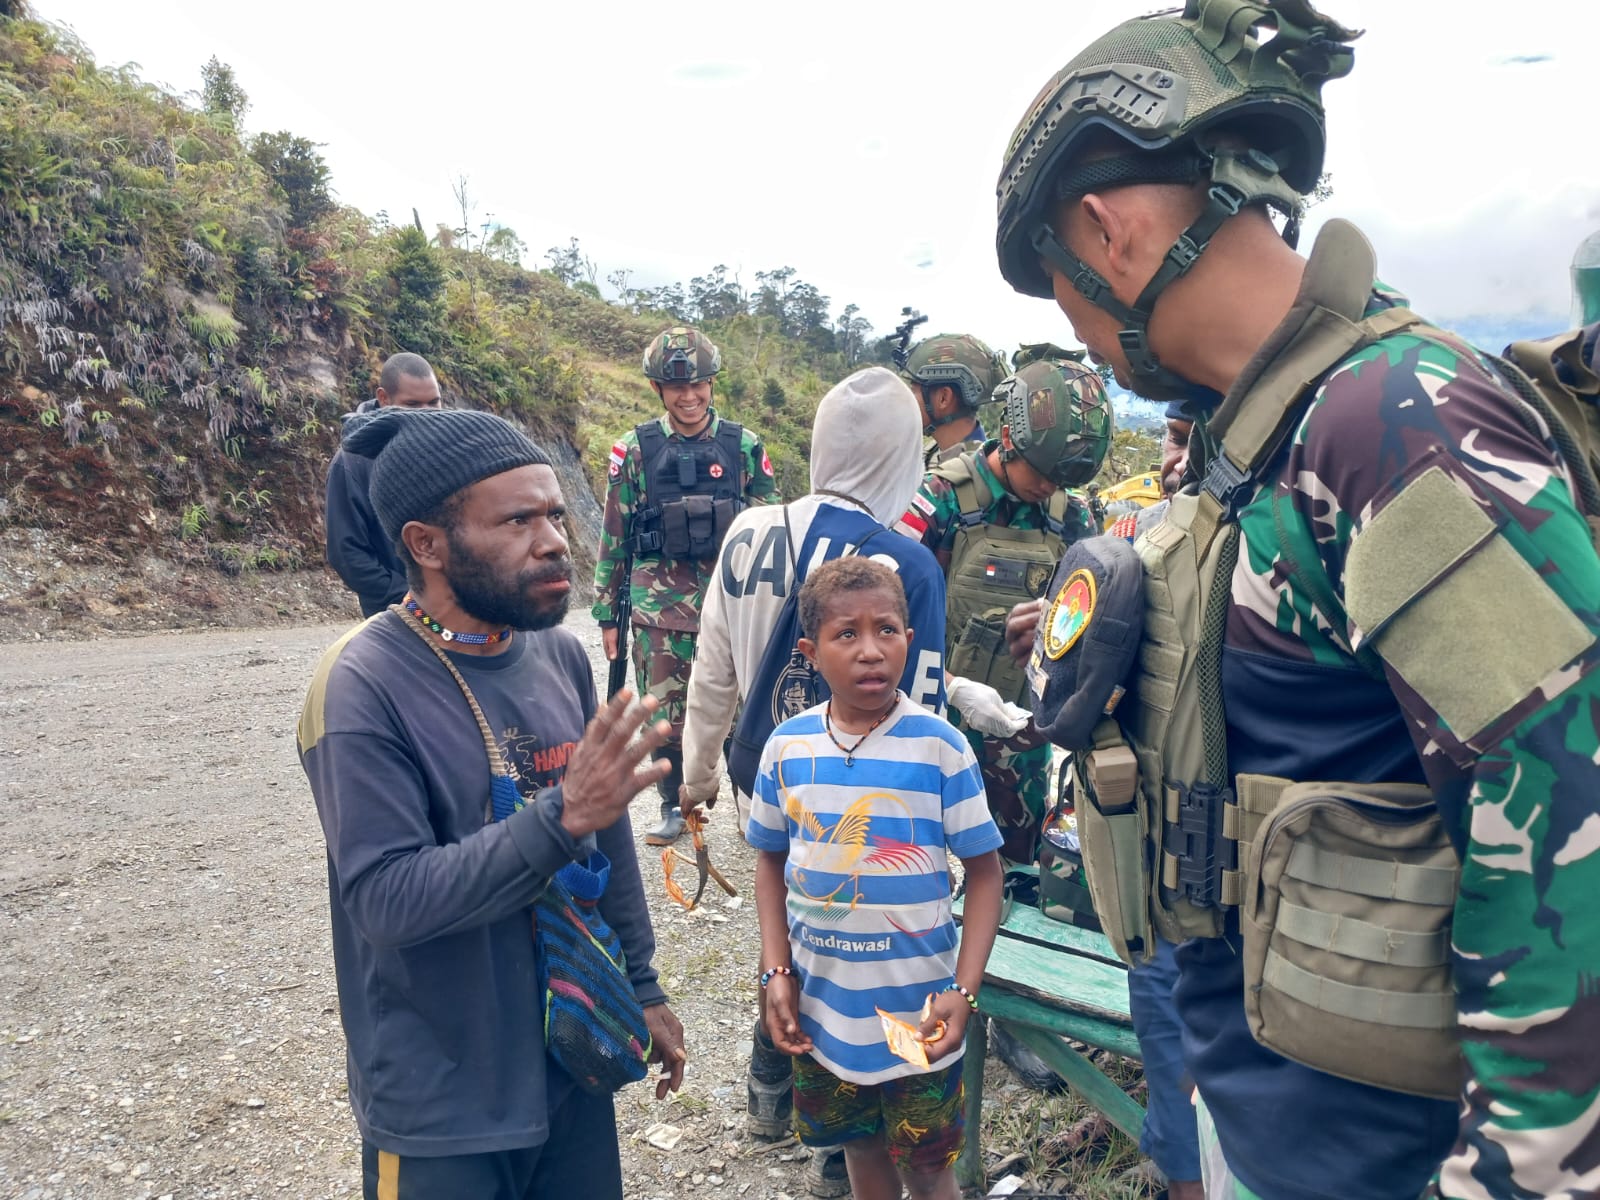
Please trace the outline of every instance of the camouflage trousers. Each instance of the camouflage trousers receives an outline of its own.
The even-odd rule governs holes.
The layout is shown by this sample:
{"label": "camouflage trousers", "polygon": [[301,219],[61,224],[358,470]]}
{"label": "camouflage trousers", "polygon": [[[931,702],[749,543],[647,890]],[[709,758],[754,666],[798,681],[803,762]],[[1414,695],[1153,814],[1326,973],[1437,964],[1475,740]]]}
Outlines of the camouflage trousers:
{"label": "camouflage trousers", "polygon": [[1031,722],[1016,734],[1004,739],[988,736],[968,727],[958,711],[952,707],[949,711],[950,720],[964,733],[979,763],[989,809],[1003,839],[1000,855],[1010,864],[1031,865],[1037,861],[1039,834],[1049,805],[1053,750],[1051,743]]}
{"label": "camouflage trousers", "polygon": [[698,633],[635,625],[631,630],[631,654],[638,694],[653,696],[660,705],[655,719],[668,721],[673,726],[668,745],[680,746],[685,719],[687,691]]}

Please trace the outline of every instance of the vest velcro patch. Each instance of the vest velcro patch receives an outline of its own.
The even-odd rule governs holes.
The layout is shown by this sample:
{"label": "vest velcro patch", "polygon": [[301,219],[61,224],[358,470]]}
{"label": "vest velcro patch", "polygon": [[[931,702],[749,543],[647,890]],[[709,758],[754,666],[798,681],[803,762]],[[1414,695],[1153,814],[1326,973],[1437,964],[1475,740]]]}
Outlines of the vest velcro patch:
{"label": "vest velcro patch", "polygon": [[1043,636],[1045,654],[1052,660],[1060,660],[1087,629],[1094,614],[1096,598],[1096,587],[1093,574],[1088,569],[1078,569],[1070,575],[1053,600],[1046,617]]}

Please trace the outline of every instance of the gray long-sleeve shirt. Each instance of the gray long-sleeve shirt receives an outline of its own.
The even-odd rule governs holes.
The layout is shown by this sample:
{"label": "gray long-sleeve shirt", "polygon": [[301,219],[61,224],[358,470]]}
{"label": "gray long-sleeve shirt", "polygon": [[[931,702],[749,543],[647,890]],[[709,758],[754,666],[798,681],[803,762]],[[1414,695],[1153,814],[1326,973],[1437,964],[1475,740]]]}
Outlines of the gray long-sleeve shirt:
{"label": "gray long-sleeve shirt", "polygon": [[[591,848],[571,838],[560,825],[565,766],[596,706],[590,664],[579,642],[563,629],[517,634],[501,655],[451,655],[478,699],[529,804],[501,823],[488,822],[490,774],[481,736],[460,689],[426,645],[395,615],[383,612],[331,647],[315,672],[299,725],[299,748],[327,840],[333,946],[353,1110],[362,1134],[381,1149],[416,1157],[484,1153],[542,1144],[547,1135],[546,1061],[531,932],[530,905],[556,871]],[[626,817],[594,838],[613,866],[601,910],[621,938],[635,992],[645,1005],[665,1001],[652,964],[654,942],[629,824]]]}

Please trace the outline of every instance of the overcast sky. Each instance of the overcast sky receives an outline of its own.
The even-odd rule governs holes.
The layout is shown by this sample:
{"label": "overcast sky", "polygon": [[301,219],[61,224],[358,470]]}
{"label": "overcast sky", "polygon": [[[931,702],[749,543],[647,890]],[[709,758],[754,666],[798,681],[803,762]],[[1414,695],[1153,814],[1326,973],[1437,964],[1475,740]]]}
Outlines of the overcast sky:
{"label": "overcast sky", "polygon": [[[1121,0],[765,4],[737,3],[441,3],[281,0],[268,6],[199,0],[32,0],[39,16],[70,25],[103,65],[138,64],[141,76],[179,93],[198,92],[201,66],[213,53],[233,66],[252,103],[244,123],[250,132],[286,129],[322,143],[339,199],[369,212],[455,224],[450,181],[464,172],[484,218],[513,227],[529,245],[528,266],[542,265],[545,248],[576,236],[604,274],[628,266],[636,286],[687,279],[723,262],[751,288],[756,271],[788,265],[842,306],[853,301],[882,334],[909,303],[932,317],[923,331],[969,330],[1002,347],[1071,334],[1054,305],[1014,294],[994,267],[994,182],[1010,131],[1045,80],[1090,39],[1151,5]],[[1434,319],[1542,313],[1564,322],[1570,308],[1568,269],[1575,246],[1600,224],[1600,167],[1591,151],[1600,8],[1593,0],[1528,0],[1470,17],[1462,0],[1326,0],[1330,14],[1362,28],[1353,75],[1326,86],[1333,195],[1312,217],[1349,216],[1377,245],[1381,274]]]}

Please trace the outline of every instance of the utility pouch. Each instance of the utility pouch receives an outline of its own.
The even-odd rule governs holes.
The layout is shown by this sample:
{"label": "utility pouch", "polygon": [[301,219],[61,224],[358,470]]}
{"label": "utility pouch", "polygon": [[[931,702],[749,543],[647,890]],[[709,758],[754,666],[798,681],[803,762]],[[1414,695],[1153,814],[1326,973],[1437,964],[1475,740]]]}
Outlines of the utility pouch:
{"label": "utility pouch", "polygon": [[714,557],[717,546],[716,527],[713,497],[704,495],[686,496],[683,502],[686,515],[687,543],[684,557],[702,559]]}
{"label": "utility pouch", "polygon": [[1104,934],[1119,958],[1131,965],[1150,954],[1152,946],[1149,906],[1152,882],[1147,842],[1149,830],[1147,815],[1139,802],[1138,765],[1132,750],[1123,741],[1114,721],[1107,719],[1096,730],[1096,748],[1073,756],[1077,825],[1087,885]]}
{"label": "utility pouch", "polygon": [[1244,902],[1241,906],[1246,1014],[1252,1034],[1260,1044],[1294,1061],[1330,1074],[1396,1091],[1448,1099],[1457,1098],[1465,1075],[1457,1038],[1456,1000],[1451,977],[1451,924],[1461,868],[1427,786],[1413,784],[1299,783],[1287,786],[1248,846]]}
{"label": "utility pouch", "polygon": [[1005,639],[1006,609],[992,608],[968,617],[953,643],[947,661],[947,671],[952,675],[976,680],[995,688],[1004,699],[1029,706],[1024,668],[1016,664],[1008,651]]}

